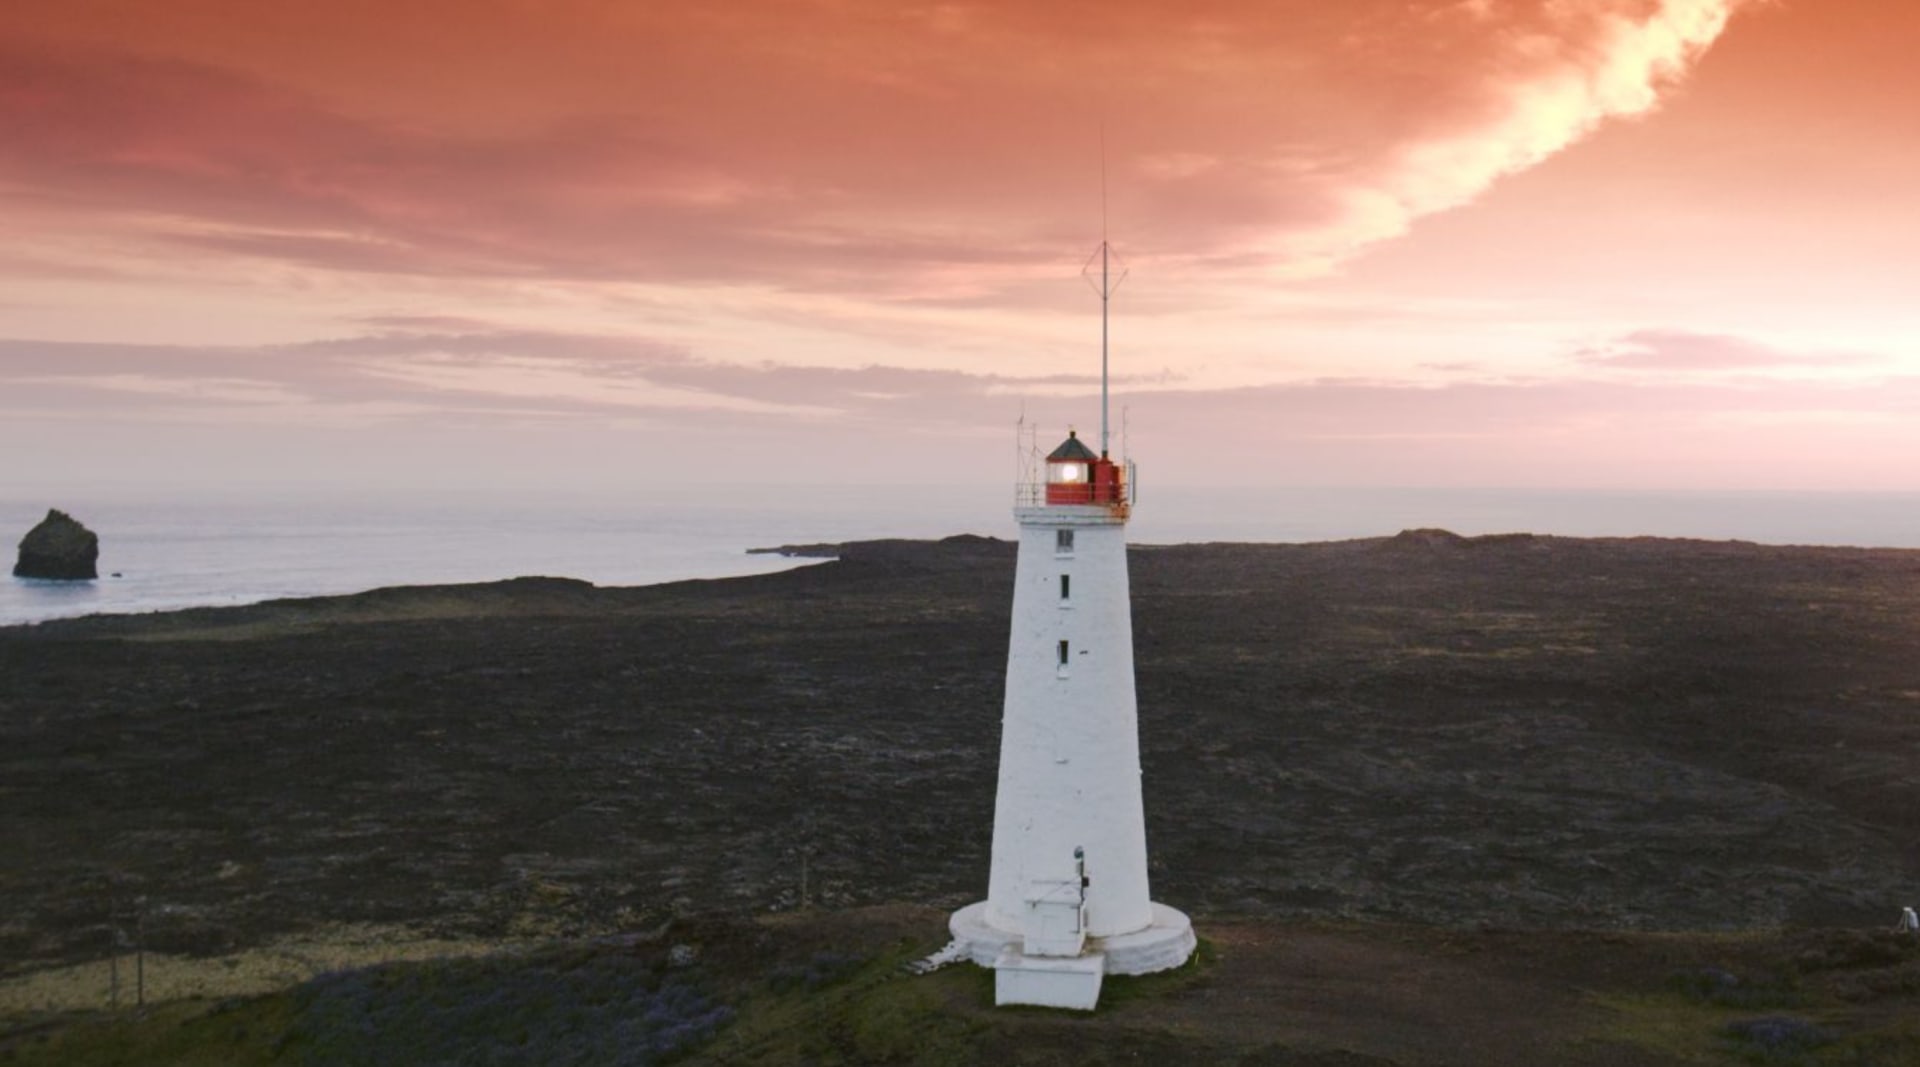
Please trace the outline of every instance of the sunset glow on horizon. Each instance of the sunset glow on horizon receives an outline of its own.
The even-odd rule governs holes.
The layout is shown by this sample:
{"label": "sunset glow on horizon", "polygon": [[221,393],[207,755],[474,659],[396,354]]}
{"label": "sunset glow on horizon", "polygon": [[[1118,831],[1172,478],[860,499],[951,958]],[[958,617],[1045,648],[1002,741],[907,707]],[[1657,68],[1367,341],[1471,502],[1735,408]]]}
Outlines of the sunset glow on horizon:
{"label": "sunset glow on horizon", "polygon": [[1087,428],[1098,423],[1099,309],[1079,270],[1105,227],[1130,272],[1113,305],[1113,369],[1132,448],[1160,483],[1920,491],[1920,314],[1910,262],[1920,248],[1920,118],[1910,61],[1920,7],[1883,0],[1415,0],[1058,4],[812,0],[693,5],[475,0],[394,4],[76,0],[13,11],[0,34],[0,441],[29,481],[634,486],[696,482],[985,482],[1006,477],[1014,421]]}

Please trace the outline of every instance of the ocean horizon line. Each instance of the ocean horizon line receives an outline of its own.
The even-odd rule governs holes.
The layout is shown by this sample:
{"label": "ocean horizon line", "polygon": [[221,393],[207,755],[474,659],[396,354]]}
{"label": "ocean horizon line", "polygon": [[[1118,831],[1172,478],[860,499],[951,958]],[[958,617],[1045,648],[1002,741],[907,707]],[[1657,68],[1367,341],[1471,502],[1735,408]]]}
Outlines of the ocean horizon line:
{"label": "ocean horizon line", "polygon": [[[1010,537],[1013,493],[956,493],[939,486],[904,486],[891,491],[783,486],[742,494],[735,486],[643,497],[559,492],[313,495],[291,488],[276,496],[159,492],[121,496],[68,493],[55,498],[0,486],[0,533],[15,543],[54,506],[75,516],[101,536],[100,574],[124,576],[70,588],[0,583],[0,625],[90,614],[243,604],[290,597],[339,595],[381,588],[489,582],[530,575],[568,577],[606,586],[642,586],[689,579],[736,577],[796,565],[750,549],[897,538],[932,539],[960,534]],[[1129,540],[1142,545],[1205,543],[1303,543],[1389,536],[1408,529],[1442,529],[1464,536],[1517,533],[1570,537],[1659,537],[1761,544],[1920,549],[1920,493],[1791,492],[1661,493],[1504,490],[1232,489],[1154,488],[1149,484],[1130,522]]]}

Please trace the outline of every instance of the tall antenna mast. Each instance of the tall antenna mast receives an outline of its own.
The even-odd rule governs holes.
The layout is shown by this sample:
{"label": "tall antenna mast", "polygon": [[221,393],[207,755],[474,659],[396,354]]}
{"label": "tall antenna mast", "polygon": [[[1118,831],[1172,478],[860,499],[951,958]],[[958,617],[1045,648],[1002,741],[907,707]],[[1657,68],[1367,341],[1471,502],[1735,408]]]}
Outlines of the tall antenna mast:
{"label": "tall antenna mast", "polygon": [[[1081,271],[1101,300],[1101,416],[1100,455],[1105,459],[1109,452],[1109,305],[1111,297],[1126,277],[1128,271],[1122,262],[1118,278],[1111,276],[1111,262],[1114,258],[1107,237],[1107,184],[1104,121],[1101,125],[1101,207],[1102,241]],[[1099,261],[1099,277],[1096,283],[1092,274],[1093,262],[1096,257]]]}

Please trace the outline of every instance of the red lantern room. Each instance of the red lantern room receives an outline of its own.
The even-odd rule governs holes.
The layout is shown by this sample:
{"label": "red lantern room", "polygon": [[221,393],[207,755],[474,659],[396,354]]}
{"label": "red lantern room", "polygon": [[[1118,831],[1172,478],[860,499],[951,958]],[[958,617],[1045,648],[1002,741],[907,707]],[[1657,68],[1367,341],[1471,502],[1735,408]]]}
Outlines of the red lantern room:
{"label": "red lantern room", "polygon": [[1068,439],[1047,456],[1046,503],[1050,505],[1115,504],[1124,502],[1124,494],[1119,466],[1104,456],[1097,456],[1078,439],[1076,432],[1070,431]]}

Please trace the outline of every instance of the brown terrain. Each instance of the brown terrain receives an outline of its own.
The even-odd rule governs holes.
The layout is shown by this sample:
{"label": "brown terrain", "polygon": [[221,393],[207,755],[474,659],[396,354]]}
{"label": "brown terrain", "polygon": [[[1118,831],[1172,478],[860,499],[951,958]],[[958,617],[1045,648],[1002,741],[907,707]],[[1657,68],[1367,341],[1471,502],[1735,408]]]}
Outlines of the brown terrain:
{"label": "brown terrain", "polygon": [[[589,936],[686,922],[908,902],[936,948],[940,913],[984,891],[1012,566],[1008,542],[961,538],[845,545],[838,560],[755,578],[616,589],[543,578],[0,629],[0,981],[99,961],[132,941],[174,957],[217,957],[337,929],[399,930],[443,942]],[[1417,1002],[1368,1005],[1369,974],[1411,968],[1455,993],[1438,1025],[1471,1026],[1472,1010],[1525,1011],[1529,970],[1564,970],[1595,939],[1632,936],[1644,956],[1661,932],[1888,928],[1920,888],[1920,552],[1409,532],[1398,537],[1326,544],[1137,546],[1131,556],[1142,743],[1155,897],[1191,912],[1221,949],[1214,981],[1185,997],[1231,1019],[1236,989],[1421,1028]],[[1363,1056],[1271,1062],[1427,1062],[1385,1045]],[[1244,1013],[1286,1043],[1286,1013]],[[1486,950],[1502,962],[1464,970],[1456,957]],[[1306,1047],[1369,1049],[1323,1032]],[[1218,981],[1236,966],[1264,977]]]}

